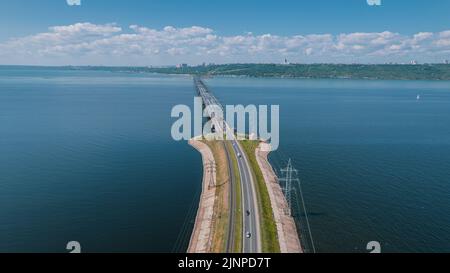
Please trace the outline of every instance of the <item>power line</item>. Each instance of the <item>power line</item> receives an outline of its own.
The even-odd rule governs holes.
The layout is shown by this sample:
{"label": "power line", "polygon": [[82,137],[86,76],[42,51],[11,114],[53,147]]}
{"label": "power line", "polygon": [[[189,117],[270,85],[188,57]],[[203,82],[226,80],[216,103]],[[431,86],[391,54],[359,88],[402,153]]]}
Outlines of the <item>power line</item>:
{"label": "power line", "polygon": [[299,180],[297,180],[300,196],[305,217],[308,231],[312,246],[313,252],[314,253],[316,253],[315,245],[314,242],[311,229],[308,215],[304,199],[303,194],[301,183],[301,181]]}
{"label": "power line", "polygon": [[215,163],[211,160],[209,160],[209,162],[205,164],[205,167],[207,171],[209,174],[209,178],[208,189],[215,187],[215,179],[216,167]]}
{"label": "power line", "polygon": [[[316,253],[316,251],[311,229],[307,211],[305,203],[300,179],[297,178],[298,174],[298,170],[293,167],[291,158],[290,160],[289,158],[288,163],[286,168],[280,170],[282,175],[285,177],[277,179],[286,183],[282,187],[288,205],[288,209],[286,212],[287,215],[292,216],[292,196],[293,194],[297,197],[297,192],[296,194],[294,185],[297,185],[306,221],[308,231],[312,246],[313,253]],[[296,200],[298,206],[298,197]]]}
{"label": "power line", "polygon": [[192,223],[191,222],[195,219],[195,215],[198,207],[198,197],[200,197],[202,188],[201,186],[197,186],[196,189],[195,194],[188,209],[176,240],[172,249],[172,252],[175,253],[181,252],[185,252],[184,246],[188,241],[190,235],[189,232]]}
{"label": "power line", "polygon": [[292,186],[292,182],[299,182],[298,178],[293,178],[293,174],[297,175],[298,171],[292,167],[292,163],[290,158],[288,164],[286,168],[281,170],[282,175],[284,175],[284,178],[279,178],[279,181],[284,181],[285,183],[284,187],[282,187],[284,193],[287,201],[288,206],[288,210],[286,212],[287,215],[291,216],[292,214],[292,190],[293,190]]}

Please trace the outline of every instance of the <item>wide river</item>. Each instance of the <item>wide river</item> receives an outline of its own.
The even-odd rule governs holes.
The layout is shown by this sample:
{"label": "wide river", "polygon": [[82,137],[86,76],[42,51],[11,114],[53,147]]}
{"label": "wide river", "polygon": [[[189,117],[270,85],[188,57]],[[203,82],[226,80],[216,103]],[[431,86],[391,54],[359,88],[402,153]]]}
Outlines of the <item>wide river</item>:
{"label": "wide river", "polygon": [[[33,68],[0,67],[0,252],[66,252],[67,241],[79,241],[83,252],[180,252],[186,249],[196,212],[202,175],[201,156],[185,142],[174,142],[169,131],[174,121],[170,116],[171,108],[178,104],[193,105],[193,80],[187,76],[172,76]],[[271,155],[271,161],[277,172],[291,159],[301,181],[313,238],[317,252],[367,252],[366,246],[369,241],[380,241],[383,252],[450,252],[450,82],[256,79],[238,78],[215,78],[205,81],[224,104],[280,105],[280,149]],[[311,244],[305,230],[305,215],[300,211],[294,211],[307,244]]]}

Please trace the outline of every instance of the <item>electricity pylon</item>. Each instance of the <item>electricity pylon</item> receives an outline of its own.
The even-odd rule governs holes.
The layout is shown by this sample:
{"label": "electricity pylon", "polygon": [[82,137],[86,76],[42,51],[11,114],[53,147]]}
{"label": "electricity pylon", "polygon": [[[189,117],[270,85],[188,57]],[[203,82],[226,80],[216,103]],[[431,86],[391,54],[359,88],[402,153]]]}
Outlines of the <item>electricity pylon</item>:
{"label": "electricity pylon", "polygon": [[208,189],[212,189],[210,188],[215,187],[215,183],[214,179],[216,171],[216,166],[212,160],[211,160],[207,163],[206,164],[206,169],[209,173],[209,180]]}
{"label": "electricity pylon", "polygon": [[[293,168],[292,164],[291,159],[289,159],[287,167],[285,169],[281,169],[281,173],[282,173],[284,177],[283,178],[279,178],[279,181],[284,181],[285,183],[284,187],[282,187],[288,206],[288,211],[285,213],[290,216],[291,216],[292,212],[292,196],[293,186],[292,182],[299,182],[299,180],[297,177],[298,172],[297,170]],[[295,178],[294,177],[295,174]]]}
{"label": "electricity pylon", "polygon": [[[286,198],[289,207],[286,213],[287,215],[292,216],[292,191],[296,195],[296,199],[298,203],[297,193],[295,190],[293,182],[297,184],[299,196],[301,200],[306,221],[308,231],[311,243],[313,253],[317,253],[316,252],[315,246],[311,230],[309,219],[303,195],[302,187],[300,181],[297,177],[298,171],[292,167],[291,159],[289,159],[287,167],[285,169],[281,169],[281,173],[285,175],[285,177],[279,179],[279,181],[284,181],[286,185],[282,188]],[[300,209],[300,205],[298,204],[298,209]]]}

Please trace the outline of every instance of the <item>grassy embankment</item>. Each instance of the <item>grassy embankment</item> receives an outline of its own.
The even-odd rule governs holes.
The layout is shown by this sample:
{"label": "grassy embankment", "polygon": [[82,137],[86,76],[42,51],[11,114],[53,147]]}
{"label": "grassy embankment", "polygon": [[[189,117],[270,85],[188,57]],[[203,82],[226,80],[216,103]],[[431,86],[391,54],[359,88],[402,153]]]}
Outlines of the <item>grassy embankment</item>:
{"label": "grassy embankment", "polygon": [[[228,166],[229,165],[224,144],[228,145],[228,149],[233,153],[233,150],[230,143],[222,141],[204,141],[210,148],[213,154],[216,164],[216,178],[217,182],[216,191],[216,201],[214,206],[213,227],[213,239],[211,252],[216,253],[224,253],[228,250],[226,249],[228,236],[230,208],[230,179]],[[237,253],[241,252],[242,246],[242,216],[241,207],[240,180],[237,162],[234,156],[232,154],[231,158],[235,176],[234,181],[236,181],[235,185],[234,185],[236,193],[236,206],[237,210],[235,215],[234,250]]]}
{"label": "grassy embankment", "polygon": [[228,184],[229,180],[228,167],[228,163],[225,150],[221,141],[204,141],[204,143],[208,145],[212,152],[216,163],[216,201],[214,205],[213,224],[213,232],[211,252],[216,253],[226,253],[226,242],[229,213],[229,188]]}
{"label": "grassy embankment", "polygon": [[[216,162],[217,181],[216,196],[216,202],[214,208],[213,241],[212,248],[212,252],[219,253],[226,252],[227,232],[228,231],[230,207],[229,200],[229,184],[228,163],[225,150],[222,141],[205,141],[212,151]],[[250,141],[246,140],[240,142],[246,154],[253,171],[252,174],[256,184],[256,190],[261,220],[261,229],[262,251],[266,253],[276,253],[280,252],[275,221],[274,220],[270,199],[263,176],[256,159],[255,150],[259,146],[259,141]],[[236,157],[231,155],[232,164],[235,175],[235,187],[237,212],[235,216],[235,225],[234,252],[239,253],[242,249],[242,232],[241,189],[239,173]],[[226,142],[231,152],[234,152],[230,143]]]}
{"label": "grassy embankment", "polygon": [[227,141],[226,140],[226,144],[231,154],[231,161],[234,175],[235,175],[234,179],[235,183],[234,185],[236,212],[234,221],[235,225],[234,236],[234,253],[238,253],[242,252],[242,238],[243,234],[242,227],[243,223],[242,212],[242,207],[241,203],[242,201],[240,176],[237,161],[231,142]]}
{"label": "grassy embankment", "polygon": [[265,253],[279,253],[280,249],[277,235],[277,231],[276,224],[274,218],[269,195],[264,179],[262,172],[260,168],[256,159],[255,151],[258,146],[260,142],[258,141],[253,141],[245,140],[240,142],[246,154],[252,169],[255,182],[256,189],[259,207],[259,211],[261,222],[261,229],[262,251]]}

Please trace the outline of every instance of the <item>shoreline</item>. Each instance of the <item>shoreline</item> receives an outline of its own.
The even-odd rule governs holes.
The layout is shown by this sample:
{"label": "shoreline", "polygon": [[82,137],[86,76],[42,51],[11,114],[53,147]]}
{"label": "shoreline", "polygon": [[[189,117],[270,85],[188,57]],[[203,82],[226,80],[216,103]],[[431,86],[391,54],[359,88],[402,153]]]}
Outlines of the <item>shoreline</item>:
{"label": "shoreline", "polygon": [[[188,143],[200,153],[202,157],[203,173],[202,191],[193,230],[191,236],[187,253],[210,253],[212,248],[213,224],[214,207],[216,200],[216,188],[214,187],[209,188],[210,174],[204,164],[208,162],[216,163],[211,150],[207,145],[195,139],[191,139]],[[213,179],[216,180],[215,174]]]}
{"label": "shoreline", "polygon": [[278,179],[268,159],[270,145],[262,142],[256,149],[255,152],[257,161],[263,175],[269,195],[276,225],[279,244],[281,253],[305,253],[300,242],[300,237],[297,231],[296,225],[293,217],[285,214],[285,211],[289,208],[286,199],[278,182]]}
{"label": "shoreline", "polygon": [[[184,70],[179,71],[173,66],[150,67],[148,66],[112,66],[90,65],[82,65],[78,66],[72,65],[50,65],[46,66],[34,65],[16,65],[0,64],[0,69],[6,68],[57,69],[72,71],[82,70],[93,71],[125,72],[141,74],[145,73],[167,75],[182,75],[187,76],[200,75],[216,77],[247,78],[289,79],[333,80],[357,80],[380,81],[424,81],[445,82],[450,81],[450,64],[442,63],[428,63],[414,65],[410,64],[373,64],[363,63],[349,64],[327,63],[294,64],[260,63],[231,63],[227,64],[218,64],[217,67],[235,66],[239,69],[246,69],[249,73],[239,74],[233,74],[226,70],[216,74],[209,74],[211,71],[202,66],[191,66]],[[292,74],[281,72],[259,75],[254,67],[238,68],[242,66],[256,66],[256,68],[265,66],[274,67],[311,67],[316,68],[324,67],[335,68],[337,72],[324,75],[321,70],[312,75]],[[422,77],[423,71],[417,69],[422,67],[435,69],[426,77]],[[391,68],[392,72],[389,76],[383,75],[379,75],[380,71],[386,70],[386,67]],[[370,68],[375,68],[372,73],[367,72],[366,74],[360,75],[359,71],[364,71]],[[354,69],[351,71],[338,71],[344,67]],[[408,71],[398,71],[399,67],[400,68]],[[390,75],[396,72],[395,76]],[[413,76],[409,75],[413,72]]]}
{"label": "shoreline", "polygon": [[[281,253],[304,253],[294,219],[285,213],[288,208],[288,205],[272,166],[268,160],[270,148],[269,144],[261,142],[255,150],[256,161],[262,173],[269,196],[277,231],[277,238]],[[211,253],[212,249],[214,230],[213,222],[214,208],[216,201],[216,187],[209,188],[210,174],[204,165],[208,162],[216,162],[212,152],[208,145],[195,139],[190,139],[189,144],[201,154],[203,167],[202,190],[194,226],[191,236],[187,253]],[[214,181],[217,177],[213,177]]]}

